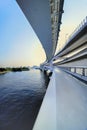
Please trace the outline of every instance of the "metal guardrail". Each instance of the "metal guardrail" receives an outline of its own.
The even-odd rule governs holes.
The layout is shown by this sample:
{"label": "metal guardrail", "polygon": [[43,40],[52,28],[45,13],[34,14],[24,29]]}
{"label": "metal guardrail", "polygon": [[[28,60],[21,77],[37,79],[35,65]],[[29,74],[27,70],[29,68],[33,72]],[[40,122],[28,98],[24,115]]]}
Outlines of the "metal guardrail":
{"label": "metal guardrail", "polygon": [[77,27],[68,38],[66,41],[66,44],[64,45],[66,45],[79,33],[83,28],[87,26],[87,15],[86,17]]}
{"label": "metal guardrail", "polygon": [[84,67],[60,67],[73,73],[74,73],[78,74],[82,76],[87,76],[87,67],[82,68]]}

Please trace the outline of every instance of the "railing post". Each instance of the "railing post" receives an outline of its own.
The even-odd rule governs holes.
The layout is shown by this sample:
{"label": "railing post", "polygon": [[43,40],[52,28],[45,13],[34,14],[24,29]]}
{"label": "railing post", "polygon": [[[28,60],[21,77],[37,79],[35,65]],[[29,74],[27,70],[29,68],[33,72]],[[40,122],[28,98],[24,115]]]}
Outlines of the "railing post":
{"label": "railing post", "polygon": [[74,68],[74,73],[76,73],[76,68]]}
{"label": "railing post", "polygon": [[86,23],[87,21],[87,15],[86,17]]}
{"label": "railing post", "polygon": [[82,71],[82,75],[85,76],[85,68],[83,68]]}

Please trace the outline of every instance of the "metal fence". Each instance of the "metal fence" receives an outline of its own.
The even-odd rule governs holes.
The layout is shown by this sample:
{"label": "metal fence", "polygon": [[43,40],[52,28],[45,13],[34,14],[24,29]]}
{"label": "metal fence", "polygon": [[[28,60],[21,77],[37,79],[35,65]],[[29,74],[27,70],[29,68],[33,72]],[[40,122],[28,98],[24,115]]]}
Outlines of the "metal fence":
{"label": "metal fence", "polygon": [[80,67],[60,67],[73,73],[74,73],[78,74],[82,76],[87,76],[87,68],[85,67],[86,68]]}
{"label": "metal fence", "polygon": [[87,15],[86,17],[77,27],[68,38],[66,41],[66,44],[68,44],[80,31],[87,26]]}

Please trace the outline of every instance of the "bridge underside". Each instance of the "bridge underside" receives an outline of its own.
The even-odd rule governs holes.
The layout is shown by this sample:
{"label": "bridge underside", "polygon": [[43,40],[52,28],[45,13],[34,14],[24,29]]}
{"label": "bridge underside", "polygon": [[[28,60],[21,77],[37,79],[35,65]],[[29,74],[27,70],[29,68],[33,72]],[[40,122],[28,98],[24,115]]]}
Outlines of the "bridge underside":
{"label": "bridge underside", "polygon": [[41,42],[46,53],[47,59],[49,61],[54,56],[58,40],[59,33],[60,29],[61,19],[63,11],[63,4],[64,0],[16,0],[21,8],[26,17],[34,30],[36,34]]}

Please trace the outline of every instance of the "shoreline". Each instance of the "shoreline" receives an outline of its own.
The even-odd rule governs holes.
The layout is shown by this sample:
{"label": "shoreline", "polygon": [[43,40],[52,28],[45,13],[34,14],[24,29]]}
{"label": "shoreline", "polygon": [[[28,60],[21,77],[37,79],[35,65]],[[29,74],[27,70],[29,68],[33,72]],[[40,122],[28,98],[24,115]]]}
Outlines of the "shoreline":
{"label": "shoreline", "polygon": [[9,71],[2,71],[4,72],[0,72],[0,75],[5,74]]}
{"label": "shoreline", "polygon": [[0,68],[0,75],[5,74],[9,72],[18,72],[27,71],[31,70],[27,67],[14,67],[12,68]]}

